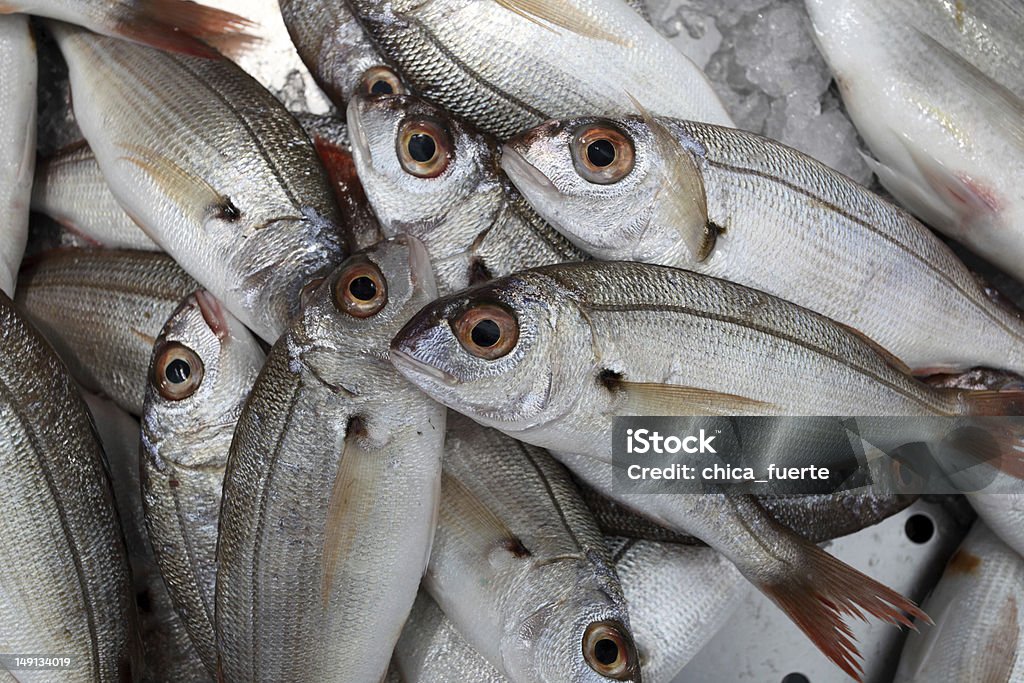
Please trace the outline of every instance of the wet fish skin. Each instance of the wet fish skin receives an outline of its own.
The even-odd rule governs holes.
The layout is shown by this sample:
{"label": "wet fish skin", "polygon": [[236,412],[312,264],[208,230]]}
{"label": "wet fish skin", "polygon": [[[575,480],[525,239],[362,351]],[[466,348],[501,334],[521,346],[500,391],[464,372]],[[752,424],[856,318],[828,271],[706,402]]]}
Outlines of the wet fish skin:
{"label": "wet fish skin", "polygon": [[979,520],[974,525],[949,563],[941,579],[925,603],[937,622],[934,626],[908,636],[895,678],[896,683],[952,683],[962,681],[983,681],[995,683],[1015,683],[1024,679],[1024,632],[1021,627],[1024,617],[1020,588],[1024,583],[1024,559],[1004,544]]}
{"label": "wet fish skin", "polygon": [[[748,132],[658,117],[611,120],[586,117],[545,124],[508,142],[501,165],[541,215],[589,254],[605,260],[635,260],[683,268],[747,285],[787,299],[861,331],[915,369],[931,372],[959,370],[981,365],[1024,372],[1024,321],[1020,313],[996,302],[948,247],[906,212],[808,156],[776,142]],[[635,160],[630,170],[614,183],[598,186],[575,169],[574,152],[578,136],[592,127],[622,132],[634,148]],[[688,210],[686,192],[700,193],[707,211]],[[708,239],[707,254],[694,254],[691,245]]]}
{"label": "wet fish skin", "polygon": [[[496,431],[480,427],[464,416],[453,413],[448,418],[439,520],[423,585],[468,642],[511,681],[538,682],[640,680],[640,665],[629,629],[629,614],[600,532],[568,472],[541,449],[526,446]],[[617,647],[616,665],[603,671],[587,635],[604,624],[614,630],[614,638],[603,638]]]}
{"label": "wet fish skin", "polygon": [[[154,345],[144,403],[141,447],[146,527],[156,550],[156,559],[178,612],[210,675],[216,674],[216,650],[214,620],[217,533],[224,473],[234,429],[244,403],[264,361],[264,354],[255,338],[208,293],[201,290],[189,296],[168,319]],[[164,387],[180,368],[182,362],[188,365],[189,379]]]}
{"label": "wet fish skin", "polygon": [[462,683],[469,681],[484,683],[506,683],[507,679],[463,639],[459,632],[426,591],[420,590],[394,652],[394,667],[399,671],[399,680],[409,683]]}
{"label": "wet fish skin", "polygon": [[160,247],[150,239],[122,208],[111,192],[88,145],[83,142],[64,149],[39,164],[32,189],[31,209],[48,215],[74,234],[82,236],[85,240],[107,248],[159,251]]}
{"label": "wet fish skin", "polygon": [[23,269],[16,301],[55,348],[77,380],[89,389],[109,397],[132,415],[141,415],[150,358],[154,341],[165,321],[187,295],[200,286],[168,256],[155,252],[111,250],[59,249],[42,254]]}
{"label": "wet fish skin", "polygon": [[999,491],[990,493],[980,492],[968,494],[968,500],[986,526],[999,536],[1004,542],[1024,558],[1024,483],[1005,474],[1000,473],[994,487]]}
{"label": "wet fish skin", "polygon": [[139,421],[106,399],[87,393],[82,395],[96,425],[110,475],[113,492],[125,537],[132,577],[132,583],[144,657],[143,683],[162,683],[166,681],[185,683],[212,683],[212,678],[204,667],[172,603],[156,560],[145,526],[140,476]]}
{"label": "wet fish skin", "polygon": [[[283,680],[356,681],[377,680],[383,675],[426,566],[438,503],[445,410],[415,390],[387,363],[387,342],[402,323],[437,294],[425,249],[412,237],[400,237],[353,256],[310,294],[303,313],[270,352],[235,429],[225,479],[217,554],[216,624],[221,670],[228,681]],[[382,276],[376,291],[387,293],[383,308],[362,318],[349,315],[345,283],[378,273]]]}
{"label": "wet fish skin", "polygon": [[671,683],[682,669],[724,625],[746,595],[747,589],[740,574],[722,555],[709,548],[690,547],[624,538],[609,538],[608,542],[630,611],[632,626],[640,653],[645,683]]}
{"label": "wet fish skin", "polygon": [[89,33],[64,25],[51,24],[61,50],[68,62],[77,120],[115,197],[144,231],[266,342],[274,343],[298,308],[301,288],[343,259],[345,245],[338,212],[326,175],[304,130],[273,96],[232,62],[176,55]]}
{"label": "wet fish skin", "polygon": [[77,667],[62,674],[62,681],[119,683],[141,672],[128,557],[101,449],[87,409],[62,364],[39,333],[16,312],[12,301],[0,292],[0,422],[5,438],[0,441],[0,486],[3,503],[3,532],[0,536],[0,565],[18,570],[0,572],[0,645],[9,653],[58,653],[76,658]]}
{"label": "wet fish skin", "polygon": [[[350,6],[383,55],[393,63],[414,92],[502,140],[551,118],[588,112],[607,115],[635,112],[630,96],[655,113],[731,125],[729,116],[699,68],[661,37],[635,10],[620,0],[571,0],[567,2],[477,2],[473,0],[444,0],[425,4],[414,0],[351,0]],[[531,64],[530,71],[523,71],[522,64]]]}
{"label": "wet fish skin", "polygon": [[35,41],[26,16],[22,16],[0,17],[0,120],[0,253],[0,290],[13,297],[18,270],[25,250],[28,235],[29,205],[35,160],[37,65]]}
{"label": "wet fish skin", "polygon": [[[1016,94],[984,73],[985,63],[969,50],[967,59],[955,49],[964,49],[963,41],[945,42],[947,35],[933,35],[914,11],[932,4],[931,12],[946,12],[949,4],[963,8],[962,21],[973,11],[963,3],[893,3],[873,1],[806,0],[817,42],[838,83],[847,111],[878,161],[871,164],[881,183],[903,204],[929,224],[1016,277],[1024,276],[1021,258],[1024,250],[1024,190],[1015,180],[1024,164],[1024,103],[1019,74],[1024,70],[1018,38],[1024,15],[1016,2],[999,5],[1017,17],[1005,22],[1013,40],[1005,46],[994,31],[985,37],[999,43],[993,54],[1000,73],[1015,73]],[[969,3],[993,8],[997,3]],[[957,23],[956,15],[941,20]]]}
{"label": "wet fish skin", "polygon": [[[356,168],[385,234],[409,233],[421,238],[431,255],[441,294],[452,293],[480,281],[537,266],[585,259],[584,255],[535,213],[498,167],[498,141],[447,114],[443,109],[413,96],[356,96],[347,108]],[[405,170],[396,152],[406,126],[433,122],[445,139],[436,141],[437,147],[451,156],[450,168],[436,177],[420,177]]]}

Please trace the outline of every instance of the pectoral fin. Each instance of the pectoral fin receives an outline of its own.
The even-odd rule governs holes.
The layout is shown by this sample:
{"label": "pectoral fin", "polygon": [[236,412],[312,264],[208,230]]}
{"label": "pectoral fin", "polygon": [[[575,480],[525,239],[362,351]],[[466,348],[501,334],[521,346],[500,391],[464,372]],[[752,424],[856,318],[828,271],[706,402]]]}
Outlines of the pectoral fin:
{"label": "pectoral fin", "polygon": [[461,537],[467,540],[477,549],[484,558],[488,557],[493,550],[503,548],[516,557],[529,557],[530,552],[521,541],[492,510],[461,482],[446,471],[442,475],[442,489],[440,511],[441,523],[445,526],[458,529]]}
{"label": "pectoral fin", "polygon": [[626,415],[703,415],[718,416],[777,414],[782,410],[772,403],[737,395],[700,388],[671,384],[634,382],[617,379],[604,379],[604,385],[621,396],[618,413]]}
{"label": "pectoral fin", "polygon": [[632,46],[630,42],[610,32],[596,20],[564,0],[494,0],[501,6],[541,26],[553,25],[563,28],[583,37],[614,43],[628,47]]}

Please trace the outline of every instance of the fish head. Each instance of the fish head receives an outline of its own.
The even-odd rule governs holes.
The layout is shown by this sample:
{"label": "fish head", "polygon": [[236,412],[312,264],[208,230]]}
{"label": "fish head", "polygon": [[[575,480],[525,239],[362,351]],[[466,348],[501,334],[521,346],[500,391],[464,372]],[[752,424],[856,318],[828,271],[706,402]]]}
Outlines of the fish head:
{"label": "fish head", "polygon": [[442,109],[412,96],[360,96],[353,98],[348,107],[348,120],[353,157],[358,174],[384,231],[390,235],[402,232],[420,237],[434,254],[432,238],[457,216],[470,210],[476,196],[484,189],[499,190],[496,143],[451,117]]}
{"label": "fish head", "polygon": [[169,318],[154,345],[144,403],[143,422],[146,445],[159,447],[160,435],[167,433],[180,434],[190,429],[200,433],[209,427],[233,426],[264,361],[263,351],[250,331],[215,298],[204,290],[198,290],[186,298]]}
{"label": "fish head", "polygon": [[[589,353],[579,353],[581,342],[589,352],[590,332],[570,300],[541,269],[507,276],[433,302],[415,315],[391,341],[391,360],[400,372],[434,399],[482,423],[507,432],[530,428],[566,414],[582,390],[578,363],[585,363]],[[556,358],[570,360],[556,363]]]}
{"label": "fish head", "polygon": [[501,167],[538,213],[577,246],[594,257],[606,260],[632,260],[645,253],[665,248],[663,230],[650,230],[658,197],[664,183],[658,170],[659,156],[650,128],[639,118],[612,119],[584,117],[575,119],[550,121],[510,139],[502,148]]}

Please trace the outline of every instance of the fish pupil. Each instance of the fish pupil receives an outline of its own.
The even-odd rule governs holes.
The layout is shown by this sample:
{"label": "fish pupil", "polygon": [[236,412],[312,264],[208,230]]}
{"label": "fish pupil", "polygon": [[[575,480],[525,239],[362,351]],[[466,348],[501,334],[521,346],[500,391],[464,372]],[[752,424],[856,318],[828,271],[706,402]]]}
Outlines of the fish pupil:
{"label": "fish pupil", "polygon": [[606,638],[596,641],[594,648],[594,653],[595,657],[602,665],[609,666],[613,665],[619,659],[619,649],[615,642]]}
{"label": "fish pupil", "polygon": [[487,348],[494,346],[501,339],[501,332],[499,326],[493,320],[485,319],[476,324],[473,328],[471,334],[473,343],[480,347]]}
{"label": "fish pupil", "polygon": [[408,145],[409,154],[416,162],[425,163],[431,160],[436,155],[436,145],[432,137],[426,134],[418,133],[411,136]]}
{"label": "fish pupil", "polygon": [[380,79],[371,84],[370,93],[377,95],[393,94],[394,90],[391,84],[384,80]]}
{"label": "fish pupil", "polygon": [[593,166],[601,168],[607,167],[615,161],[616,152],[613,144],[608,139],[599,139],[588,145],[586,151],[588,160]]}
{"label": "fish pupil", "polygon": [[377,288],[374,282],[369,277],[361,276],[352,280],[349,286],[349,290],[354,297],[362,301],[370,301],[376,296]]}
{"label": "fish pupil", "polygon": [[168,381],[174,384],[179,384],[187,381],[191,374],[191,368],[187,362],[179,358],[171,361],[165,369],[165,375]]}

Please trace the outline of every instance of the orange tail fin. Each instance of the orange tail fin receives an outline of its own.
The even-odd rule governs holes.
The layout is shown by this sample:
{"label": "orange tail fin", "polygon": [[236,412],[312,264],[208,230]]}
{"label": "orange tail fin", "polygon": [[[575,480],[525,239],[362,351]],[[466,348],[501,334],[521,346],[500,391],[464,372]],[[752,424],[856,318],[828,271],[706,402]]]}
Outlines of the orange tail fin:
{"label": "orange tail fin", "polygon": [[256,26],[251,21],[235,14],[186,0],[141,0],[114,26],[113,33],[130,40],[168,51],[208,58],[218,58],[223,54],[229,56],[243,52],[260,40],[255,36],[244,32]]}

